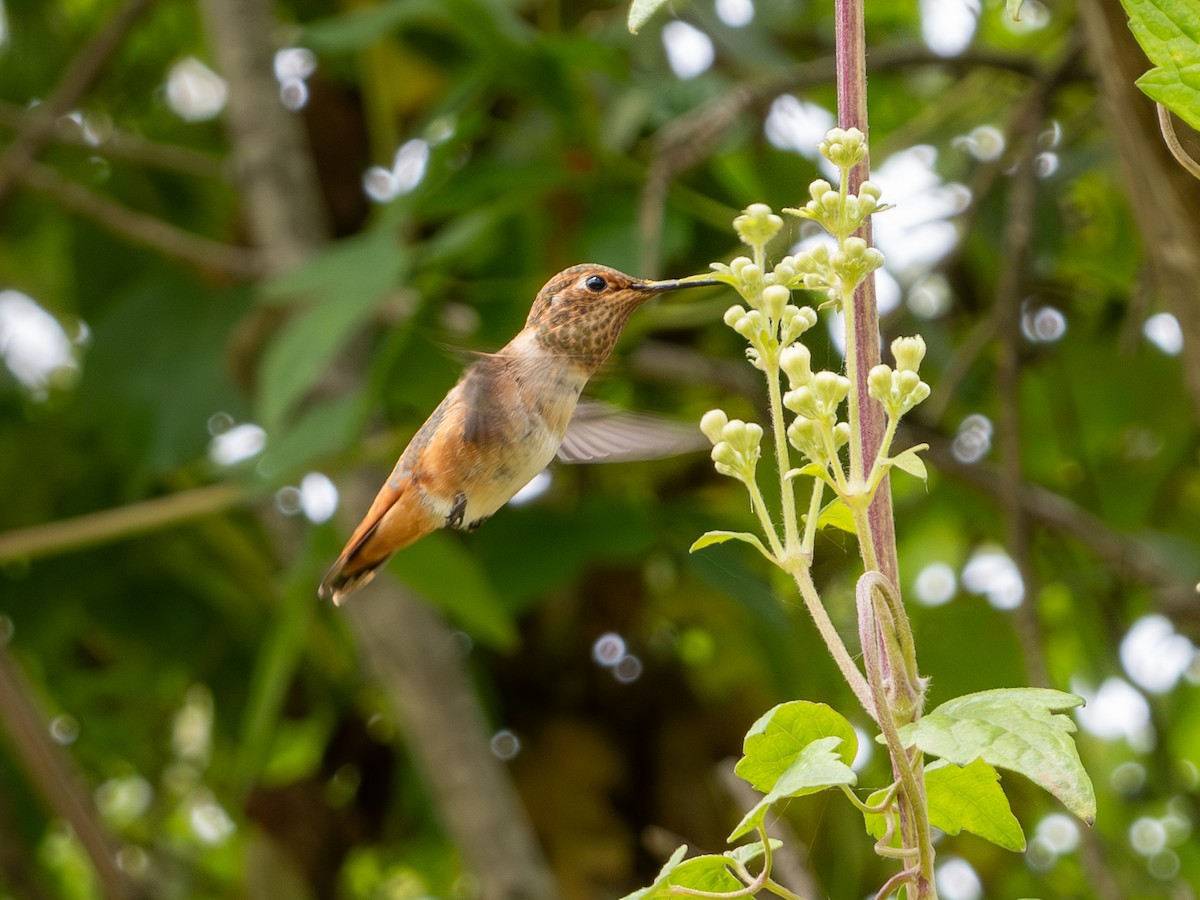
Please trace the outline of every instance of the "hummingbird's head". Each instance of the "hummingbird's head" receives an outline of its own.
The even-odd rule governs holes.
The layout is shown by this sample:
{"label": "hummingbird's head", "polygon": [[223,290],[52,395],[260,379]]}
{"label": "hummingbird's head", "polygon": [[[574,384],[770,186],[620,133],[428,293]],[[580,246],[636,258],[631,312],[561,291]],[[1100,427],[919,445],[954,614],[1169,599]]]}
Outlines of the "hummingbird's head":
{"label": "hummingbird's head", "polygon": [[598,368],[609,355],[631,313],[656,294],[687,287],[717,284],[714,280],[650,281],[635,278],[612,268],[596,264],[580,264],[564,270],[550,280],[539,292],[532,307],[525,327],[536,332],[542,344],[550,349],[578,357],[583,365],[591,369]]}

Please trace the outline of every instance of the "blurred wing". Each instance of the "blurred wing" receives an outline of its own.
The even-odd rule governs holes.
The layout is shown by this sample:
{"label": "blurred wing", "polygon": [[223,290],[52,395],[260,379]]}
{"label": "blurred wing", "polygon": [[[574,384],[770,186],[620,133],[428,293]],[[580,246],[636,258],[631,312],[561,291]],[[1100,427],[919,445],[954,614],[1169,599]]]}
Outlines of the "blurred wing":
{"label": "blurred wing", "polygon": [[648,414],[628,412],[596,402],[586,402],[579,405],[558,451],[558,458],[565,463],[620,462],[655,459],[708,449],[709,443],[696,425],[686,425]]}

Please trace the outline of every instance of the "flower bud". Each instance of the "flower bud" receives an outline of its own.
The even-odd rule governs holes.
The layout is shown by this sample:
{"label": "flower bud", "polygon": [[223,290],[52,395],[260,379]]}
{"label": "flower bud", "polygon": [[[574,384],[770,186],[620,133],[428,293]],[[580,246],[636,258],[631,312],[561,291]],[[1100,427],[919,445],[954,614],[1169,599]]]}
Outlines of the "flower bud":
{"label": "flower bud", "polygon": [[885,364],[879,364],[872,368],[868,375],[868,384],[870,396],[879,401],[886,404],[891,392],[893,380],[891,368]]}
{"label": "flower bud", "polygon": [[752,265],[752,260],[744,256],[739,256],[732,260],[729,266],[730,271],[736,276],[740,278],[743,269],[748,265]]}
{"label": "flower bud", "polygon": [[896,373],[895,383],[900,396],[906,398],[912,393],[921,382],[919,374],[911,370],[898,370]]}
{"label": "flower bud", "polygon": [[920,364],[926,353],[926,345],[920,334],[909,337],[900,337],[893,341],[891,347],[896,363],[897,369],[915,372],[919,371]]}
{"label": "flower bud", "polygon": [[727,443],[731,447],[739,451],[745,441],[747,429],[747,423],[739,419],[733,419],[726,423],[721,432],[722,441]]}
{"label": "flower bud", "polygon": [[792,344],[785,347],[780,356],[780,365],[788,377],[791,388],[809,385],[813,376],[811,369],[811,354],[808,348],[801,344]]}
{"label": "flower bud", "polygon": [[726,413],[719,409],[713,409],[704,414],[700,422],[700,429],[709,440],[715,445],[721,441],[724,427],[729,421]]}
{"label": "flower bud", "polygon": [[827,181],[823,179],[816,179],[809,186],[809,192],[812,199],[819,201],[825,195],[833,191],[832,185]]}
{"label": "flower bud", "polygon": [[917,405],[927,398],[931,392],[931,388],[927,383],[920,381],[909,393],[907,401],[907,405],[909,409]]}
{"label": "flower bud", "polygon": [[816,402],[814,391],[809,385],[802,385],[799,387],[785,393],[782,399],[785,406],[790,410],[800,415],[811,419],[820,415]]}
{"label": "flower bud", "polygon": [[782,219],[771,211],[770,207],[765,204],[757,203],[751,205],[739,216],[734,221],[734,228],[743,242],[753,247],[762,247],[779,231],[783,224]]}
{"label": "flower bud", "polygon": [[817,423],[807,417],[799,416],[791,423],[786,432],[790,444],[808,457],[810,461],[820,464],[825,462],[825,455],[824,448],[820,439]]}
{"label": "flower bud", "polygon": [[774,284],[764,288],[762,293],[763,309],[769,319],[776,321],[781,319],[791,294],[787,287],[778,284]]}
{"label": "flower bud", "polygon": [[846,422],[839,422],[834,426],[833,433],[834,445],[835,449],[839,449],[849,443],[851,432],[850,425]]}
{"label": "flower bud", "polygon": [[782,345],[790,344],[797,338],[816,324],[817,318],[816,313],[809,307],[798,307],[790,305],[785,307],[782,322],[780,341]]}
{"label": "flower bud", "polygon": [[814,391],[819,401],[824,403],[830,411],[843,401],[849,393],[850,385],[849,379],[831,371],[820,371],[814,378]]}
{"label": "flower bud", "polygon": [[746,309],[740,305],[732,305],[725,313],[723,319],[726,325],[736,330],[738,323],[746,314]]}
{"label": "flower bud", "polygon": [[861,183],[859,190],[859,197],[868,196],[877,201],[882,197],[882,190],[878,184],[868,180]]}
{"label": "flower bud", "polygon": [[858,164],[866,156],[866,144],[865,135],[857,128],[846,129],[835,128],[827,132],[825,140],[818,146],[822,155],[840,169],[847,170]]}

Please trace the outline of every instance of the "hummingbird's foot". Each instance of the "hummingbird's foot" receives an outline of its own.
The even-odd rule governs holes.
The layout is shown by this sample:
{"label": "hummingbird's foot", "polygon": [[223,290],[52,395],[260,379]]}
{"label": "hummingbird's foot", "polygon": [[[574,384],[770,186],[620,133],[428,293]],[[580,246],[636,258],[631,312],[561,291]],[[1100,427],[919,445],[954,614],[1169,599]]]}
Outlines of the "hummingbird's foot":
{"label": "hummingbird's foot", "polygon": [[473,531],[480,527],[485,522],[488,520],[489,516],[483,516],[469,523],[466,530]]}
{"label": "hummingbird's foot", "polygon": [[[445,520],[449,526],[457,529],[461,529],[463,525],[467,502],[466,494],[459,492],[454,498],[453,504]],[[474,523],[471,527],[475,527]]]}

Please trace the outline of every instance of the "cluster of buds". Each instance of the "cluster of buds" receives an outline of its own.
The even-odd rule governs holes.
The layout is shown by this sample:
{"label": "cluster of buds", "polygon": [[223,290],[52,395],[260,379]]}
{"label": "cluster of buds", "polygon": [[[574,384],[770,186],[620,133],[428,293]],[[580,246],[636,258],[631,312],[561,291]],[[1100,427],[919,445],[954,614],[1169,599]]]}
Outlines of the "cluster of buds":
{"label": "cluster of buds", "polygon": [[[804,286],[805,275],[794,256],[783,257],[770,272],[765,272],[761,263],[741,255],[727,264],[719,263],[712,266],[717,279],[732,285],[746,303],[731,306],[723,317],[726,323],[749,342],[747,355],[756,368],[765,369],[783,347],[787,347],[817,322],[816,312],[808,307],[798,307],[790,302],[793,288]],[[775,236],[783,221],[764,204],[754,204],[734,221],[740,237],[753,247],[756,259],[763,260],[765,243]]]}
{"label": "cluster of buds", "polygon": [[784,212],[814,221],[832,235],[843,238],[858,230],[870,215],[888,208],[888,205],[880,203],[882,192],[878,185],[870,181],[865,181],[861,184],[857,195],[848,193],[844,196],[828,182],[819,178],[809,185],[810,200],[803,208],[786,208]]}
{"label": "cluster of buds", "polygon": [[701,430],[713,444],[711,456],[718,473],[749,483],[754,480],[756,467],[761,454],[760,446],[764,431],[757,423],[747,423],[739,419],[730,420],[722,410],[714,409],[705,414],[701,421]]}
{"label": "cluster of buds", "polygon": [[848,442],[850,435],[849,423],[838,421],[838,410],[850,391],[850,382],[846,377],[831,371],[812,372],[809,348],[798,344],[787,348],[781,356],[781,366],[788,378],[790,389],[783,396],[783,405],[797,415],[787,430],[788,441],[812,462],[822,466],[829,465],[840,448]]}
{"label": "cluster of buds", "polygon": [[825,138],[818,146],[819,152],[832,163],[844,172],[849,171],[867,156],[867,142],[864,133],[856,127],[848,129],[834,128],[827,132]]}
{"label": "cluster of buds", "polygon": [[919,377],[919,368],[926,352],[926,345],[920,335],[909,337],[901,337],[892,342],[891,349],[896,363],[895,370],[884,363],[873,367],[868,376],[869,394],[884,406],[888,416],[894,422],[930,395],[930,387]]}

